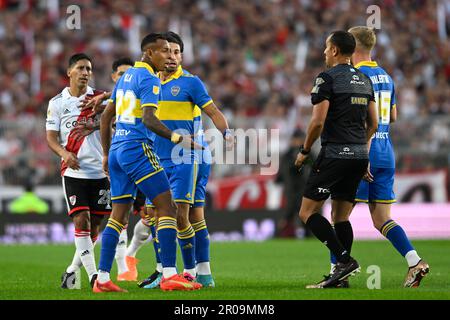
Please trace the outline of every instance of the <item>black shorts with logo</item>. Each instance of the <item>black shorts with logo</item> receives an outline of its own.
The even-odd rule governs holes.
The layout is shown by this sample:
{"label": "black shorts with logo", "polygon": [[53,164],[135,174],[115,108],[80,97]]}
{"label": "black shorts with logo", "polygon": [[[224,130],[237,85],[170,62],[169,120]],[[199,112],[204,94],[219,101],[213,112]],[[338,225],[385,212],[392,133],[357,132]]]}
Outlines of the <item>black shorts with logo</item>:
{"label": "black shorts with logo", "polygon": [[366,173],[368,164],[368,157],[366,145],[328,145],[323,147],[313,165],[310,176],[309,176],[304,194],[304,197],[317,201],[322,201],[327,199],[331,195],[332,200],[341,200],[350,202],[354,202],[355,197],[358,186],[364,174]]}
{"label": "black shorts with logo", "polygon": [[111,204],[110,186],[108,178],[98,179],[85,179],[69,177],[64,176],[62,179],[64,193],[68,210],[68,215],[70,216],[77,212],[87,210],[92,214],[105,215],[109,215],[112,209]]}

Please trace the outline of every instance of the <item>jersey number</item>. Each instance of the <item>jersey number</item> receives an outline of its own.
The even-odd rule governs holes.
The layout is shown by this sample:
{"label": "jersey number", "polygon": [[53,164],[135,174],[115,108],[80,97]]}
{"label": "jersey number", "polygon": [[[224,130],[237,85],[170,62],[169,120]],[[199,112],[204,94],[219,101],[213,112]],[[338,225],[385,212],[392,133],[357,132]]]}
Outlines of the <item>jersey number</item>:
{"label": "jersey number", "polygon": [[111,209],[111,197],[110,190],[101,189],[100,191],[99,189],[99,193],[100,199],[99,197],[98,204],[101,205],[106,205],[105,209]]}
{"label": "jersey number", "polygon": [[136,96],[133,91],[127,90],[124,94],[123,90],[119,89],[116,93],[116,112],[118,116],[117,119],[118,122],[129,124],[135,124],[136,117],[135,114],[135,110],[138,109]]}
{"label": "jersey number", "polygon": [[391,92],[387,91],[379,91],[375,92],[375,100],[377,107],[379,120],[379,124],[388,125],[390,122],[391,97]]}

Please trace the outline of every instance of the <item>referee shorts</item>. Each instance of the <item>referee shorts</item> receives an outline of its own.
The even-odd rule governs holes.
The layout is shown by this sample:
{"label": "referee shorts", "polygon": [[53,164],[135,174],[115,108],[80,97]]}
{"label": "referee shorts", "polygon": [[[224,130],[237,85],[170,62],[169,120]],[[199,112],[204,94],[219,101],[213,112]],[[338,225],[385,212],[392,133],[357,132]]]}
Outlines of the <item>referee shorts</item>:
{"label": "referee shorts", "polygon": [[324,152],[321,152],[313,165],[304,193],[304,197],[317,201],[322,201],[327,199],[331,194],[331,199],[352,202],[354,202],[357,189],[360,181],[367,170],[368,163],[368,159],[345,159],[325,158]]}

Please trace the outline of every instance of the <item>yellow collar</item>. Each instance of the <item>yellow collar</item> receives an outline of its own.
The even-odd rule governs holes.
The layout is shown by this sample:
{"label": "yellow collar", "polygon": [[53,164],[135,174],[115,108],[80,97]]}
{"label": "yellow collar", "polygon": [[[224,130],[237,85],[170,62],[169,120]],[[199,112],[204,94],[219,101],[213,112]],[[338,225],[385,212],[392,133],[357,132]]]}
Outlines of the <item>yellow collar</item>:
{"label": "yellow collar", "polygon": [[183,71],[181,65],[180,65],[176,71],[169,76],[170,77],[163,81],[162,80],[162,73],[159,73],[159,77],[161,80],[161,84],[164,84],[174,79],[178,79],[183,73]]}
{"label": "yellow collar", "polygon": [[148,63],[141,61],[136,61],[134,65],[134,67],[140,68],[144,68],[148,70],[152,75],[155,75],[155,73],[153,69]]}
{"label": "yellow collar", "polygon": [[363,61],[359,62],[357,65],[353,66],[356,68],[360,68],[362,66],[375,67],[379,66],[378,65],[376,61]]}

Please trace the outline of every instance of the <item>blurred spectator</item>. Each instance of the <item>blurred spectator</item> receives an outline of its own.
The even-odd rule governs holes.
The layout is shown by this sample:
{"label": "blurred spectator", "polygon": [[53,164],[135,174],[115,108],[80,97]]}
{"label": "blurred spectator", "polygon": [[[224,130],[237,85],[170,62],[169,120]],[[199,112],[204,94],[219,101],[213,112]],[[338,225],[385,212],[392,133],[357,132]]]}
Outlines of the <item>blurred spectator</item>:
{"label": "blurred spectator", "polygon": [[[283,193],[286,199],[285,216],[278,224],[278,232],[277,236],[289,238],[289,237],[297,237],[297,227],[298,215],[302,200],[306,182],[311,170],[312,161],[308,161],[300,171],[298,169],[294,164],[296,158],[299,151],[299,147],[303,144],[305,137],[304,131],[299,130],[295,130],[290,140],[288,149],[281,159],[282,166],[281,166],[277,176],[275,182],[283,185]],[[309,229],[303,223],[302,225],[304,233],[303,236],[308,237],[312,235]],[[310,159],[314,161],[317,156],[317,149],[313,147],[311,154]]]}
{"label": "blurred spectator", "polygon": [[9,212],[13,214],[47,214],[49,211],[49,205],[43,200],[38,197],[33,191],[33,186],[31,182],[27,182],[24,187],[25,189],[24,193],[20,196],[12,201],[9,205]]}

